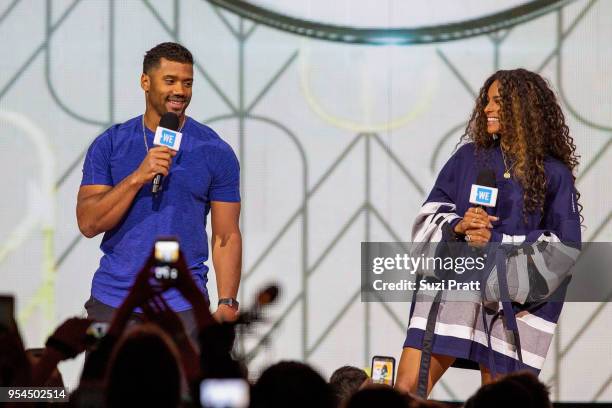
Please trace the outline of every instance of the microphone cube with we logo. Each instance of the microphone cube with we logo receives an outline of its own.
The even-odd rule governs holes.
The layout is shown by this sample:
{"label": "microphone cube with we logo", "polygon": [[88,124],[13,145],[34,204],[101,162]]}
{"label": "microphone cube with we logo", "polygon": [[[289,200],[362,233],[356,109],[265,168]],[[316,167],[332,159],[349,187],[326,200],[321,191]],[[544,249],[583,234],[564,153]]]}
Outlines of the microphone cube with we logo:
{"label": "microphone cube with we logo", "polygon": [[178,151],[180,146],[182,137],[182,133],[159,126],[158,125],[155,135],[153,143],[158,146],[164,146],[168,147],[173,150]]}
{"label": "microphone cube with we logo", "polygon": [[469,202],[476,205],[480,205],[490,207],[495,207],[497,198],[498,190],[497,188],[475,184],[472,184]]}

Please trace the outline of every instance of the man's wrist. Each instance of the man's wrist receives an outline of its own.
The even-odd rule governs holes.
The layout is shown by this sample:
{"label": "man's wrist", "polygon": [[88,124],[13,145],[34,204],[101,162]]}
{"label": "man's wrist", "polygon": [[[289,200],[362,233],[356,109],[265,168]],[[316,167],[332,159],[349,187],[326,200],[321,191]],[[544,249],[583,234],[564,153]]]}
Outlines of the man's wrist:
{"label": "man's wrist", "polygon": [[143,186],[145,184],[144,182],[139,176],[137,171],[136,171],[130,175],[128,181],[130,186],[139,188]]}
{"label": "man's wrist", "polygon": [[235,298],[231,297],[227,297],[223,298],[219,298],[218,303],[218,307],[224,306],[228,306],[234,310],[238,310],[239,306],[239,303]]}

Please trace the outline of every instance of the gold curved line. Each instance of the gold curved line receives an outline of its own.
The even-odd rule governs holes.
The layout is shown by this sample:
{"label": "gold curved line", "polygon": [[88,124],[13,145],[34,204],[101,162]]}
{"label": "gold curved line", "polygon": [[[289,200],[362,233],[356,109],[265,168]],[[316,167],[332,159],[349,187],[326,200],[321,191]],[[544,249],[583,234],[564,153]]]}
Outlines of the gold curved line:
{"label": "gold curved line", "polygon": [[[433,80],[427,81],[426,85],[417,98],[417,102],[411,110],[399,117],[389,121],[371,124],[361,123],[335,115],[326,111],[311,90],[310,83],[310,68],[308,65],[309,47],[307,39],[302,39],[298,57],[300,61],[299,66],[300,87],[307,103],[314,113],[330,125],[356,133],[375,132],[382,132],[396,129],[401,127],[414,120],[429,108],[434,93],[437,86],[437,81]],[[365,111],[366,121],[370,116],[370,110],[366,108]],[[437,76],[437,70],[433,69],[436,65],[432,66],[431,74]],[[372,106],[363,100],[364,106]],[[363,97],[367,97],[364,92]]]}

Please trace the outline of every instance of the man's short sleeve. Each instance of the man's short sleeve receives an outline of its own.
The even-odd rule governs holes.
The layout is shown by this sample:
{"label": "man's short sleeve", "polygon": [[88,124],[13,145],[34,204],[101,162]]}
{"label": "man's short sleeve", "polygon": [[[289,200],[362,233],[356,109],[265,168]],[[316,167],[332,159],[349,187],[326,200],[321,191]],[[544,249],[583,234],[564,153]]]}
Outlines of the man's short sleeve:
{"label": "man's short sleeve", "polygon": [[105,185],[114,186],[110,168],[110,160],[112,151],[111,134],[110,129],[105,132],[96,138],[89,148],[84,161],[82,170],[83,174],[81,185]]}
{"label": "man's short sleeve", "polygon": [[210,201],[234,202],[240,202],[240,172],[239,163],[234,152],[230,146],[222,141],[216,152],[217,158],[216,164],[212,170],[212,179],[209,191],[209,197]]}

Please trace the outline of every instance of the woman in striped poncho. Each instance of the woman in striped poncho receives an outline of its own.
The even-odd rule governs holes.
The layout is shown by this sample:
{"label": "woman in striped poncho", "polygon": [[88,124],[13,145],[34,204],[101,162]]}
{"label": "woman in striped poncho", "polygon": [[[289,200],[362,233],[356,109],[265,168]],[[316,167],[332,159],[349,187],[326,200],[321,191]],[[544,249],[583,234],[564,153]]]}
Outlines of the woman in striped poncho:
{"label": "woman in striped poncho", "polygon": [[[564,116],[552,90],[539,75],[522,69],[499,71],[487,79],[479,94],[476,105],[462,140],[466,142],[454,154],[442,169],[433,188],[416,219],[412,235],[413,242],[465,241],[474,246],[483,246],[489,243],[522,245],[533,250],[521,252],[513,258],[515,269],[508,264],[508,283],[511,299],[502,302],[493,295],[486,302],[485,295],[497,292],[499,274],[493,270],[484,290],[472,301],[445,301],[445,294],[439,294],[435,300],[418,293],[413,304],[396,383],[399,389],[425,396],[450,365],[480,368],[483,383],[491,382],[493,377],[521,369],[527,369],[537,373],[541,370],[563,305],[560,301],[546,301],[552,298],[563,299],[568,280],[565,274],[577,256],[581,239],[579,194],[575,188],[573,172],[578,163],[573,140],[565,123]],[[469,203],[470,189],[483,169],[493,173],[498,191],[497,205],[493,208],[478,208]],[[529,291],[535,279],[545,283],[546,290],[537,296]],[[512,278],[509,271],[520,271]],[[541,243],[556,243],[547,247]],[[520,275],[521,265],[526,267]]]}

